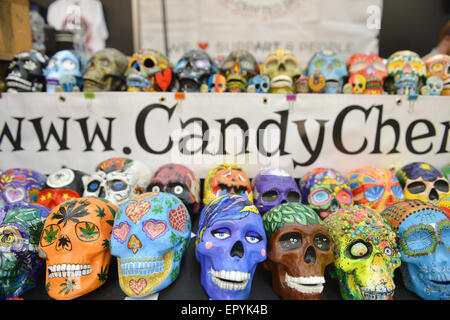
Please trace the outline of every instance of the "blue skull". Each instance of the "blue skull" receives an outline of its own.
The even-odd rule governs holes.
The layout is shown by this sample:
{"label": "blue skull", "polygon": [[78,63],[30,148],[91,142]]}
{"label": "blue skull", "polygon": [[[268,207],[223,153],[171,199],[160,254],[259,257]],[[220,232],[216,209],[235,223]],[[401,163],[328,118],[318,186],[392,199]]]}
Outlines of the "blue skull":
{"label": "blue skull", "polygon": [[258,263],[266,260],[266,237],[261,217],[256,207],[247,198],[236,195],[228,194],[213,199],[203,210],[200,217],[196,245],[196,258],[201,264],[201,283],[210,298],[216,300],[244,300],[248,298],[251,288],[253,276]]}
{"label": "blue skull", "polygon": [[54,56],[52,56],[44,72],[44,76],[46,77],[47,92],[51,92],[62,91],[66,92],[81,91],[83,82],[82,81],[82,67],[80,61],[73,51],[67,50],[58,51]]}
{"label": "blue skull", "polygon": [[450,279],[450,223],[448,215],[441,209],[432,204],[417,200],[410,200],[397,203],[387,208],[382,215],[397,233],[402,264],[401,267],[402,275],[406,287],[422,298],[428,300],[450,300],[450,289],[448,283]]}
{"label": "blue skull", "polygon": [[344,82],[344,78],[348,76],[346,65],[345,61],[337,54],[334,51],[325,50],[316,53],[312,58],[308,64],[306,71],[307,75],[311,77],[314,73],[319,74],[319,73],[324,77],[326,82],[325,86],[322,91],[322,93],[338,93],[342,92]]}
{"label": "blue skull", "polygon": [[270,80],[268,76],[260,74],[256,75],[250,79],[249,80],[247,90],[249,92],[251,92],[251,86],[254,86],[254,92],[259,93],[268,93],[270,88]]}

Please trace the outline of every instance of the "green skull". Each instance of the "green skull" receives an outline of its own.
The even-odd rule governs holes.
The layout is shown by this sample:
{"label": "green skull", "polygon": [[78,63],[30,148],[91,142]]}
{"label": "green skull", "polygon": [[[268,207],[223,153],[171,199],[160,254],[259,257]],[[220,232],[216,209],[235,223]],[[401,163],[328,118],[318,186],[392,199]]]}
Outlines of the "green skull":
{"label": "green skull", "polygon": [[270,93],[288,94],[292,94],[296,92],[295,85],[297,79],[301,74],[298,61],[291,51],[283,49],[278,49],[271,52],[266,59],[262,67],[262,73],[268,76],[271,80]]}
{"label": "green skull", "polygon": [[353,206],[348,208],[338,210],[326,218],[324,222],[332,238],[334,245],[335,265],[339,282],[341,294],[345,300],[389,300],[393,297],[395,286],[393,279],[394,270],[400,266],[400,255],[395,240],[396,235],[382,217],[366,206]]}

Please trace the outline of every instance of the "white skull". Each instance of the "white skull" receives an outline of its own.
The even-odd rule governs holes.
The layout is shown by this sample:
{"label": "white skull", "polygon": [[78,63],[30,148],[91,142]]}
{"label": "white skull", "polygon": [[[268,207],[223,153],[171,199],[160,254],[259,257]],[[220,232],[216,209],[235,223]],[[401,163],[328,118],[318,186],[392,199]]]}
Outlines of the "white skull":
{"label": "white skull", "polygon": [[84,188],[83,197],[100,197],[112,202],[118,207],[130,198],[136,195],[142,194],[150,182],[151,174],[149,169],[142,163],[138,161],[125,158],[113,158],[104,161],[99,164],[95,172],[91,175],[82,177]]}

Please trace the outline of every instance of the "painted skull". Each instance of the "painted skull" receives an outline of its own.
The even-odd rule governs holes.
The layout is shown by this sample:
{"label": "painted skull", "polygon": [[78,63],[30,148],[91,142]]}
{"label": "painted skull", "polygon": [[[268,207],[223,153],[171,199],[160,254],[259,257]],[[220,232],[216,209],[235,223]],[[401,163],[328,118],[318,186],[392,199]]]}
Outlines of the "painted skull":
{"label": "painted skull", "polygon": [[83,188],[82,177],[88,175],[85,173],[80,171],[67,168],[62,168],[52,173],[47,178],[45,188],[40,191],[36,202],[50,209],[66,201],[81,197],[83,193]]}
{"label": "painted skull", "polygon": [[195,215],[199,214],[201,205],[200,192],[200,181],[191,169],[179,164],[168,164],[162,166],[156,171],[147,188],[147,191],[154,192],[165,192],[170,193],[178,197],[184,204],[187,207],[188,211],[191,215]]}
{"label": "painted skull", "polygon": [[427,86],[430,79],[434,79],[430,81],[433,84],[442,83],[441,91],[435,87],[432,91],[434,95],[439,95],[450,96],[450,56],[442,54],[434,54],[424,58],[423,60],[426,66],[427,72]]}
{"label": "painted skull", "polygon": [[393,298],[395,287],[393,279],[395,269],[399,267],[401,263],[400,256],[395,239],[396,235],[382,217],[367,206],[354,206],[352,207],[338,210],[326,218],[324,222],[332,238],[336,270],[342,297],[347,300],[389,300]]}
{"label": "painted skull", "polygon": [[277,49],[268,54],[264,62],[262,68],[261,73],[267,75],[270,79],[270,93],[291,94],[296,92],[295,83],[300,74],[299,64],[295,56],[291,51],[284,49]]}
{"label": "painted skull", "polygon": [[60,92],[62,91],[67,92],[81,91],[83,86],[82,69],[81,62],[74,52],[70,50],[62,50],[53,55],[50,59],[44,73],[46,80],[46,92]]}
{"label": "painted skull", "polygon": [[122,205],[116,215],[111,241],[111,254],[117,257],[120,288],[126,295],[134,297],[143,297],[162,290],[170,285],[178,277],[182,257],[189,244],[191,235],[191,220],[186,208],[179,198],[169,193],[156,193],[146,193],[132,198]]}
{"label": "painted skull", "polygon": [[113,203],[118,207],[132,197],[143,193],[148,185],[151,177],[150,171],[142,162],[125,158],[111,158],[99,163],[94,174],[82,177],[84,188],[83,197],[102,197]]}
{"label": "painted skull", "polygon": [[83,78],[84,86],[83,90],[88,92],[103,91],[124,91],[126,87],[124,74],[127,69],[128,63],[127,57],[123,53],[116,49],[112,48],[106,48],[96,52],[93,56],[91,56],[84,72]]}
{"label": "painted skull", "polygon": [[421,162],[413,162],[402,167],[396,174],[397,177],[403,189],[405,200],[410,200],[417,199],[426,202],[439,200],[450,196],[449,184],[448,181],[439,170],[427,163]]}
{"label": "painted skull", "polygon": [[263,216],[263,222],[268,242],[267,246],[268,258],[262,265],[272,273],[272,286],[274,291],[284,299],[291,300],[297,299],[306,300],[321,299],[325,281],[324,275],[326,267],[334,261],[331,238],[324,224],[315,212],[308,206],[297,203],[287,203],[275,207]]}
{"label": "painted skull", "polygon": [[199,220],[195,254],[197,260],[201,266],[201,283],[207,294],[212,300],[244,300],[248,298],[251,290],[253,276],[258,263],[266,260],[266,237],[261,217],[256,207],[247,198],[232,194],[227,194],[214,199],[203,209]]}
{"label": "painted skull", "polygon": [[450,300],[450,288],[448,282],[450,278],[450,226],[449,215],[439,208],[430,203],[426,203],[420,200],[409,200],[394,204],[385,210],[382,215],[397,233],[397,239],[402,261],[402,268],[401,266],[402,277],[406,287],[422,298],[428,300]]}
{"label": "painted skull", "polygon": [[8,66],[8,73],[5,79],[6,83],[6,92],[41,92],[45,90],[45,79],[43,71],[48,62],[48,57],[36,50],[33,49],[28,51],[22,52],[16,55]]}
{"label": "painted skull", "polygon": [[226,78],[226,82],[228,91],[233,92],[245,92],[247,88],[247,84],[249,79],[259,73],[259,67],[253,55],[249,52],[245,50],[237,50],[231,52],[228,56],[223,62],[221,68],[221,72]]}
{"label": "painted skull", "polygon": [[285,170],[279,169],[264,169],[253,180],[252,185],[252,189],[254,197],[254,202],[260,213],[263,215],[274,207],[284,203],[296,202],[300,203],[302,199],[300,191],[295,181]]}
{"label": "painted skull", "polygon": [[325,50],[316,53],[309,62],[306,69],[306,74],[312,79],[317,79],[317,84],[321,83],[325,83],[325,84],[320,91],[312,90],[313,92],[328,93],[341,93],[345,79],[348,75],[345,62],[336,52]]}
{"label": "painted skull", "polygon": [[347,177],[353,196],[353,200],[355,204],[362,204],[374,209],[377,213],[381,213],[385,208],[404,199],[404,195],[403,190],[397,178],[388,170],[384,168],[368,167],[361,167],[349,173]]}
{"label": "painted skull", "polygon": [[213,61],[205,51],[197,49],[193,49],[185,53],[180,59],[174,69],[174,73],[178,79],[179,87],[179,91],[192,92],[199,92],[201,84],[206,84],[211,75],[218,73],[218,70]]}
{"label": "painted skull", "polygon": [[406,50],[401,51],[397,51],[389,57],[386,64],[389,77],[392,79],[394,93],[402,95],[406,95],[418,93],[418,89],[421,83],[426,78],[426,68],[424,62],[417,53]]}
{"label": "painted skull", "polygon": [[258,74],[249,79],[248,84],[247,91],[249,92],[262,93],[268,93],[270,88],[270,80],[268,76],[263,74]]}
{"label": "painted skull", "polygon": [[38,249],[39,239],[45,220],[49,213],[49,210],[41,205],[22,202],[10,205],[0,209],[0,299],[16,298],[36,286],[43,261],[38,255]]}
{"label": "painted skull", "polygon": [[224,92],[225,92],[226,88],[226,79],[223,75],[219,74],[213,74],[215,75],[211,75],[208,79],[208,88],[209,92],[217,93]]}
{"label": "painted skull", "polygon": [[46,176],[36,171],[23,168],[14,168],[1,172],[0,179],[0,194],[4,204],[12,204],[21,202],[36,203],[38,199],[39,192],[44,188],[46,180]]}
{"label": "painted skull", "polygon": [[229,193],[237,194],[245,197],[253,202],[253,197],[251,183],[246,173],[239,166],[231,164],[223,164],[217,166],[208,173],[204,183],[203,204],[206,205],[216,197]]}
{"label": "painted skull", "polygon": [[128,67],[125,73],[127,87],[127,91],[137,92],[141,91],[148,92],[166,91],[171,85],[173,81],[172,76],[172,72],[170,64],[167,58],[159,51],[152,49],[141,49],[129,58]]}
{"label": "painted skull", "polygon": [[348,206],[353,205],[353,197],[351,188],[349,187],[347,179],[339,172],[330,168],[317,168],[304,175],[301,181],[301,190],[304,203],[308,205],[319,215],[321,219],[324,219],[333,212],[337,210]]}
{"label": "painted skull", "polygon": [[47,218],[39,242],[39,255],[46,260],[46,290],[50,297],[59,300],[69,300],[79,297],[92,291],[104,284],[107,279],[111,261],[110,246],[111,234],[117,207],[109,201],[99,198],[80,198],[67,201],[53,208]]}
{"label": "painted skull", "polygon": [[363,94],[382,94],[385,79],[388,75],[385,64],[383,59],[377,55],[372,53],[359,53],[351,56],[347,61],[347,66],[350,78],[354,75],[359,75],[365,79],[363,81],[359,80],[356,81],[356,86],[364,82]]}

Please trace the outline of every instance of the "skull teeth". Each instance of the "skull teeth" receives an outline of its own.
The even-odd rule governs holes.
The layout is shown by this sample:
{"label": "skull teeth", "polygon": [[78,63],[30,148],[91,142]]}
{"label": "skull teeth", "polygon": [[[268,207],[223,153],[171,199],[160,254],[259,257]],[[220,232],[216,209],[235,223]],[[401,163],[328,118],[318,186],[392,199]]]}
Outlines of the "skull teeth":
{"label": "skull teeth", "polygon": [[157,259],[159,260],[151,262],[126,262],[120,263],[120,270],[122,275],[125,276],[146,275],[161,272],[165,270],[165,267],[163,259]]}
{"label": "skull teeth", "polygon": [[48,266],[48,279],[57,278],[75,278],[91,274],[92,272],[92,266],[88,264],[57,264]]}
{"label": "skull teeth", "polygon": [[325,281],[324,277],[317,276],[305,277],[293,277],[286,273],[285,280],[288,286],[302,293],[308,293],[312,294],[317,293],[322,293],[323,289],[323,285]]}
{"label": "skull teeth", "polygon": [[222,289],[229,290],[243,290],[246,288],[250,278],[250,273],[248,273],[237,271],[229,271],[223,270],[219,271],[213,270],[211,267],[210,272],[213,283],[214,283]]}
{"label": "skull teeth", "polygon": [[363,289],[361,290],[362,296],[365,300],[387,300],[392,298],[394,292],[393,290],[389,290],[385,288],[380,288],[382,289],[374,290],[367,290]]}

